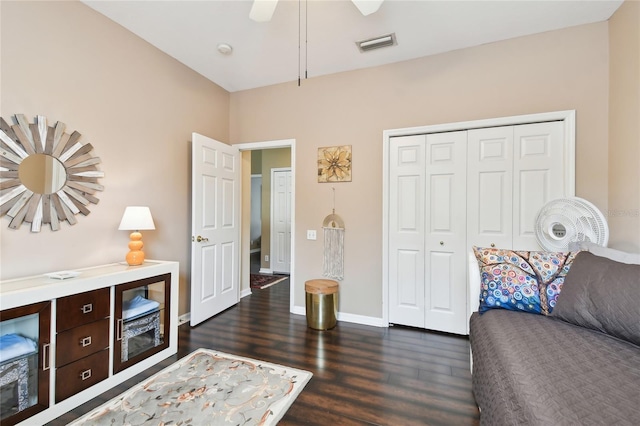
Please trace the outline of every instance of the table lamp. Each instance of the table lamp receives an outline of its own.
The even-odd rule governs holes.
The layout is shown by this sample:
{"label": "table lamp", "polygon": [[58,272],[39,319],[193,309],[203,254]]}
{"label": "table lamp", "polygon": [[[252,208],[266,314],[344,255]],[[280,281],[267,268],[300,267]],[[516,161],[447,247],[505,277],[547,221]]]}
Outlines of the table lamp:
{"label": "table lamp", "polygon": [[150,211],[149,207],[143,206],[127,206],[118,229],[121,230],[131,230],[130,239],[128,246],[130,250],[126,256],[127,263],[132,266],[141,265],[144,261],[144,252],[141,250],[143,246],[141,230],[154,230],[155,226]]}

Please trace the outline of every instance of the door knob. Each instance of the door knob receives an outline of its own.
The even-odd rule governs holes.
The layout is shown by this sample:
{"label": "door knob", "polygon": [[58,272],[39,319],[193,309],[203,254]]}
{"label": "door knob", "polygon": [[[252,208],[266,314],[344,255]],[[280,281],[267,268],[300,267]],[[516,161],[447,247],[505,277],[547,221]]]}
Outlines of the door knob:
{"label": "door knob", "polygon": [[443,246],[444,245],[444,241],[440,241],[440,245]]}
{"label": "door knob", "polygon": [[495,247],[495,243],[491,243],[490,245],[493,249]]}
{"label": "door knob", "polygon": [[196,241],[199,242],[208,242],[208,238],[203,237],[201,236],[197,236]]}

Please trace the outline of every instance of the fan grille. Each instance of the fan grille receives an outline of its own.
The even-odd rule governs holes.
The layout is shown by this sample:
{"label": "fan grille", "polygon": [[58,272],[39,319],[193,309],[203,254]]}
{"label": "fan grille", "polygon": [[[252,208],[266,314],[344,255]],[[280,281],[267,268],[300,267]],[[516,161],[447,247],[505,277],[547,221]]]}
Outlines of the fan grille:
{"label": "fan grille", "polygon": [[540,246],[549,251],[568,251],[569,244],[573,242],[589,241],[606,247],[608,241],[608,227],[604,216],[593,204],[581,198],[575,197],[552,200],[544,205],[537,216],[535,230],[536,238]]}

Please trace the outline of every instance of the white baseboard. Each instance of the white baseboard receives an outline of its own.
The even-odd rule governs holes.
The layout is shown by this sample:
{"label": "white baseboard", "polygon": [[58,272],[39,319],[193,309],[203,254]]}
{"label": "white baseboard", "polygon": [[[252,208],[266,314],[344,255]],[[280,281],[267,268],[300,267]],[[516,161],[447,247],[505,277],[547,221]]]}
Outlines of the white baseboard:
{"label": "white baseboard", "polygon": [[240,295],[240,299],[241,299],[247,296],[250,296],[252,293],[250,288],[247,289],[243,290],[242,290]]}
{"label": "white baseboard", "polygon": [[257,253],[255,252],[260,252],[261,250],[261,248],[254,248],[256,249],[252,249],[250,250],[250,254]]}
{"label": "white baseboard", "polygon": [[[388,327],[388,324],[381,318],[372,317],[353,314],[345,313],[338,312],[337,317],[337,321],[340,321],[365,325],[379,327]],[[306,311],[305,307],[299,306],[294,306],[290,313],[306,316]]]}
{"label": "white baseboard", "polygon": [[179,316],[178,319],[178,326],[179,326],[185,323],[190,322],[190,312]]}
{"label": "white baseboard", "polygon": [[[388,327],[388,324],[384,322],[382,318],[379,318],[338,312],[337,317],[337,321],[340,321],[365,325],[379,327]],[[294,306],[290,313],[298,315],[306,316],[306,311],[305,307],[299,306]],[[178,326],[191,321],[190,320],[190,312],[179,316],[178,321]],[[246,289],[241,292],[241,299],[252,294],[250,289]]]}
{"label": "white baseboard", "polygon": [[346,313],[342,313],[338,312],[337,319],[339,321],[354,323],[364,325],[379,327],[388,327],[388,324],[384,322],[383,318],[372,317],[359,315]]}
{"label": "white baseboard", "polygon": [[259,271],[260,274],[273,274],[273,270],[269,268],[261,268]]}

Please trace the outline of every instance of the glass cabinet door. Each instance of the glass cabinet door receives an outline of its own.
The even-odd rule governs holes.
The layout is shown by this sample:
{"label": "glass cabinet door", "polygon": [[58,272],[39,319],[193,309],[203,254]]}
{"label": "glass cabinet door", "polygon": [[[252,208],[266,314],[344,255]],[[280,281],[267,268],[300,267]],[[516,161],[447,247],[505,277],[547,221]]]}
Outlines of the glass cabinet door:
{"label": "glass cabinet door", "polygon": [[162,275],[115,286],[115,308],[114,319],[115,323],[114,350],[114,374],[168,347],[169,343],[169,324],[170,288],[171,274]]}
{"label": "glass cabinet door", "polygon": [[5,310],[0,313],[0,422],[3,426],[15,424],[49,407],[51,307],[51,302],[43,302],[22,307]]}

